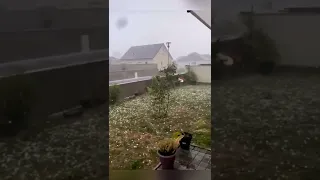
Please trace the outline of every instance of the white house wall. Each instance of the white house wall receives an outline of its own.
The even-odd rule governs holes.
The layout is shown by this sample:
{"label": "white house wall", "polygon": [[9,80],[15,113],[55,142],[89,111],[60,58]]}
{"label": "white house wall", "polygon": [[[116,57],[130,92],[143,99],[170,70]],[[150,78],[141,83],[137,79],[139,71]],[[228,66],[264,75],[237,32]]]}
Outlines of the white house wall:
{"label": "white house wall", "polygon": [[150,64],[154,63],[153,60],[154,59],[139,59],[135,60],[120,60],[121,63],[128,64]]}
{"label": "white house wall", "polygon": [[[154,58],[154,61],[157,65],[159,70],[160,70],[168,66],[168,55],[169,55],[167,50],[166,47],[162,46],[158,53],[157,54]],[[169,60],[169,64],[173,63],[172,62],[172,58],[170,55]]]}
{"label": "white house wall", "polygon": [[124,79],[139,77],[152,76],[154,76],[158,74],[157,64],[112,64],[110,65],[109,66],[109,81]]}
{"label": "white house wall", "polygon": [[206,83],[211,83],[211,65],[196,65],[194,66],[190,66],[190,70],[194,72],[197,78],[197,82]]}
{"label": "white house wall", "polygon": [[281,60],[280,64],[284,65],[305,66],[320,66],[320,54],[319,50],[320,44],[320,39],[318,38],[320,31],[320,15],[316,14],[303,15],[293,14],[284,14],[274,13],[272,14],[263,14],[254,16],[254,23],[255,27],[260,28],[270,36],[275,42],[281,56]]}

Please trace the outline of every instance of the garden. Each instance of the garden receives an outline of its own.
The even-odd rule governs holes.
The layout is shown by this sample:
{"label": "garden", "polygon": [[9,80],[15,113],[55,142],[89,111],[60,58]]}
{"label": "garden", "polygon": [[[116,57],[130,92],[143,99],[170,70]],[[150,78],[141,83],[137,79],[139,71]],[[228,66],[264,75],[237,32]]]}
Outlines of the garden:
{"label": "garden", "polygon": [[[127,101],[121,102],[109,107],[109,147],[110,169],[153,169],[159,162],[159,143],[164,145],[164,149],[172,146],[172,151],[175,151],[174,146],[173,135],[179,136],[176,132],[188,132],[192,134],[192,143],[202,147],[211,148],[211,85],[179,85],[169,89],[165,90],[162,85],[168,85],[169,80],[165,78],[155,77],[151,85],[148,90],[148,93]],[[169,150],[165,153],[170,153]]]}

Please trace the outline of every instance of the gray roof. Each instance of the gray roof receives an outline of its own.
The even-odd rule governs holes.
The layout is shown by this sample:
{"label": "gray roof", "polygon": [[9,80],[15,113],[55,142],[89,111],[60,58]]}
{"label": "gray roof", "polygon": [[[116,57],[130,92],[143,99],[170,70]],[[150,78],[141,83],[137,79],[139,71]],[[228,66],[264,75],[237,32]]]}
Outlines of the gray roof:
{"label": "gray roof", "polygon": [[156,55],[158,53],[162,46],[166,46],[162,43],[158,44],[145,45],[137,46],[133,46],[119,59],[124,60],[134,60],[141,59],[152,60]]}
{"label": "gray roof", "polygon": [[118,59],[118,58],[111,56],[109,56],[109,61],[119,60]]}
{"label": "gray roof", "polygon": [[193,64],[191,63],[200,64],[206,64],[211,63],[211,55],[207,54],[201,54],[194,52],[186,56],[184,56],[177,58],[176,63],[181,64]]}

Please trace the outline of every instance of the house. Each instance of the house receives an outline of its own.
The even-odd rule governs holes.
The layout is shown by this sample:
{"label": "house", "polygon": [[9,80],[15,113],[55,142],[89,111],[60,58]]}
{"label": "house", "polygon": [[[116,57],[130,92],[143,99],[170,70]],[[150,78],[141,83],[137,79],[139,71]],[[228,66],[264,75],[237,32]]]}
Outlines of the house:
{"label": "house", "polygon": [[118,61],[118,58],[112,57],[114,56],[109,56],[109,64],[113,64],[117,62],[115,61]]}
{"label": "house", "polygon": [[121,63],[130,64],[157,64],[158,71],[159,70],[163,69],[166,67],[170,64],[172,63],[173,59],[170,53],[166,47],[163,43],[158,43],[160,44],[143,45],[139,46],[132,46],[120,59]]}
{"label": "house", "polygon": [[192,65],[207,64],[211,64],[211,55],[207,54],[201,54],[194,52],[192,53],[191,53],[186,56],[182,56],[177,58],[176,61],[175,61],[179,68],[185,68],[186,65]]}

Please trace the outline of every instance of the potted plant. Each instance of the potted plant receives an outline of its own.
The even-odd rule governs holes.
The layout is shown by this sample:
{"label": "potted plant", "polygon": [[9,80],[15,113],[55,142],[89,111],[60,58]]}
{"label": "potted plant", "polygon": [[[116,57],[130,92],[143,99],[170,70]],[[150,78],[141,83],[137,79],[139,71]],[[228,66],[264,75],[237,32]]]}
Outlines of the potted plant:
{"label": "potted plant", "polygon": [[178,143],[176,143],[175,139],[165,139],[161,141],[160,141],[158,146],[158,150],[157,152],[159,156],[160,162],[162,166],[162,169],[174,169],[174,164],[176,152],[178,147]]}
{"label": "potted plant", "polygon": [[192,138],[192,134],[189,134],[191,133],[180,131],[182,132],[175,132],[173,136],[176,139],[178,139],[179,144],[181,148],[181,149],[188,150],[190,149],[190,146]]}
{"label": "potted plant", "polygon": [[190,146],[192,138],[192,134],[187,132],[183,132],[183,136],[180,141],[180,145],[181,149],[188,150],[190,149]]}

